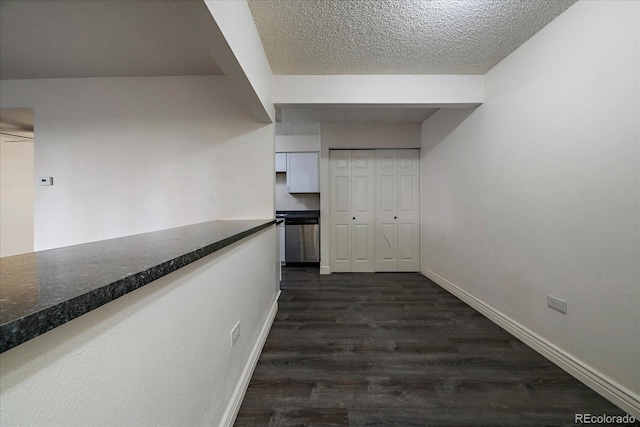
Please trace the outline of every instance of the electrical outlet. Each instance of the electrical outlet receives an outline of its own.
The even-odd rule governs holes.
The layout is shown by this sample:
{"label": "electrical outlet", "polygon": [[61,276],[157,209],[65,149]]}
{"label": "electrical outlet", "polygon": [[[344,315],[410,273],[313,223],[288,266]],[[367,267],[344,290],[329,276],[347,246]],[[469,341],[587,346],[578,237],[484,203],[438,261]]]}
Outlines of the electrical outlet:
{"label": "electrical outlet", "polygon": [[549,295],[547,295],[547,306],[558,311],[564,314],[568,313],[567,312],[567,302],[556,297]]}
{"label": "electrical outlet", "polygon": [[237,341],[240,335],[240,322],[238,321],[231,331],[231,347],[233,347]]}

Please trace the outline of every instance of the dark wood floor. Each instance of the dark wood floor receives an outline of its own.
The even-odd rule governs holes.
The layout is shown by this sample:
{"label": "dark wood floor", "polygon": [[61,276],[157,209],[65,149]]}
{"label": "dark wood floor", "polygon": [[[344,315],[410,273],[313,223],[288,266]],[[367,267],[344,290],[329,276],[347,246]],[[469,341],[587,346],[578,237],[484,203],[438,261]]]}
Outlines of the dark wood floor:
{"label": "dark wood floor", "polygon": [[346,425],[361,426],[443,426],[513,426],[574,425],[574,413],[622,415],[622,411],[513,337],[461,301],[419,274],[405,273],[318,275],[317,269],[291,268],[284,271],[278,314],[269,335],[236,420],[236,426]]}

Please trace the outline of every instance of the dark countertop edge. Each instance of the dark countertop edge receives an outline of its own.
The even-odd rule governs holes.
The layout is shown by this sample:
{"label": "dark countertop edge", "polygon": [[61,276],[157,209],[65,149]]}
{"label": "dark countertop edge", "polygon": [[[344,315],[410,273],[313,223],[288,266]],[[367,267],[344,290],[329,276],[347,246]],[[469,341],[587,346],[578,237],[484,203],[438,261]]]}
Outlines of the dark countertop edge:
{"label": "dark countertop edge", "polygon": [[320,210],[277,210],[275,215],[285,215],[280,218],[295,217],[293,218],[305,217],[320,218]]}
{"label": "dark countertop edge", "polygon": [[277,223],[275,219],[265,223],[182,255],[142,271],[128,276],[79,296],[12,321],[0,326],[0,336],[6,337],[10,336],[14,338],[8,341],[3,339],[0,344],[0,353],[4,352],[110,302],[221,249]]}

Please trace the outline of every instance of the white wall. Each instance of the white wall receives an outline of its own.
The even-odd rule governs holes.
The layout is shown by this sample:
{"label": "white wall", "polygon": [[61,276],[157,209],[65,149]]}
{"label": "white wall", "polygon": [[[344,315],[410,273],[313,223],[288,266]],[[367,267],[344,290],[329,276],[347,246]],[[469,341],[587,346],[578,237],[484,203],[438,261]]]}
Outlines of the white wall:
{"label": "white wall", "polygon": [[[205,4],[218,27],[221,34],[213,33],[204,30],[202,26],[207,24],[198,22],[199,18],[204,19],[209,18],[204,16],[199,17],[191,15],[192,22],[199,28],[201,38],[211,45],[212,54],[221,68],[233,83],[237,91],[260,122],[267,123],[275,122],[275,110],[272,97],[272,81],[273,75],[252,15],[246,0],[222,1],[205,0]],[[189,13],[194,13],[197,8],[192,8]]]}
{"label": "white wall", "polygon": [[370,123],[366,124],[321,124],[321,140],[322,148],[333,149],[343,148],[348,149],[402,148],[420,148],[421,140],[421,125],[418,123]]}
{"label": "white wall", "polygon": [[319,152],[321,147],[320,134],[315,135],[275,135],[275,152]]}
{"label": "white wall", "polygon": [[[486,74],[484,104],[474,110],[442,110],[424,122],[422,136],[422,266],[427,275],[474,300],[530,336],[542,346],[582,372],[579,377],[634,415],[640,414],[640,315],[640,213],[639,114],[639,2],[579,1]],[[568,301],[568,314],[562,314],[546,307],[547,293]]]}
{"label": "white wall", "polygon": [[416,123],[370,123],[366,124],[321,124],[320,192],[321,216],[320,220],[321,256],[320,274],[330,274],[329,230],[329,149],[366,149],[387,148],[391,149],[412,148],[421,148],[421,125]]}
{"label": "white wall", "polygon": [[292,194],[287,191],[286,180],[286,173],[276,173],[275,193],[276,201],[275,200],[276,210],[320,210],[320,195],[316,193],[308,193]]}
{"label": "white wall", "polygon": [[34,145],[33,141],[14,142],[6,141],[0,138],[0,256],[2,257],[32,252],[34,245],[34,221],[33,217],[34,197]]}
{"label": "white wall", "polygon": [[[235,407],[239,402],[276,310],[276,227],[271,227],[219,251],[0,355],[0,425],[80,426],[95,425],[130,426],[172,425],[205,426],[230,425]],[[230,331],[239,320],[241,335],[235,346],[231,348]]]}
{"label": "white wall", "polygon": [[436,107],[450,106],[467,107],[482,104],[484,97],[484,80],[482,75],[274,75],[273,80],[273,102],[277,105],[283,106],[320,104],[329,105],[362,105],[377,106],[382,105]]}
{"label": "white wall", "polygon": [[272,218],[274,209],[274,125],[259,124],[223,75],[207,77],[99,78],[1,81],[1,107],[33,107],[36,118],[35,175],[54,176],[54,186],[35,188],[35,249],[40,250],[168,228],[216,219],[243,218]]}

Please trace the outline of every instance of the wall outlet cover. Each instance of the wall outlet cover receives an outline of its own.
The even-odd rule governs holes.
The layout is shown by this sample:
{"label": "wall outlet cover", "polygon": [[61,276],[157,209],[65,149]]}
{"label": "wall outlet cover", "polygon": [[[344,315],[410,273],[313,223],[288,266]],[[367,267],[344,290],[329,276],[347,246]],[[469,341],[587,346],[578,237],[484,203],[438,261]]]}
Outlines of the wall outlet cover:
{"label": "wall outlet cover", "polygon": [[547,306],[560,312],[564,314],[568,313],[567,312],[567,302],[551,295],[547,295]]}

